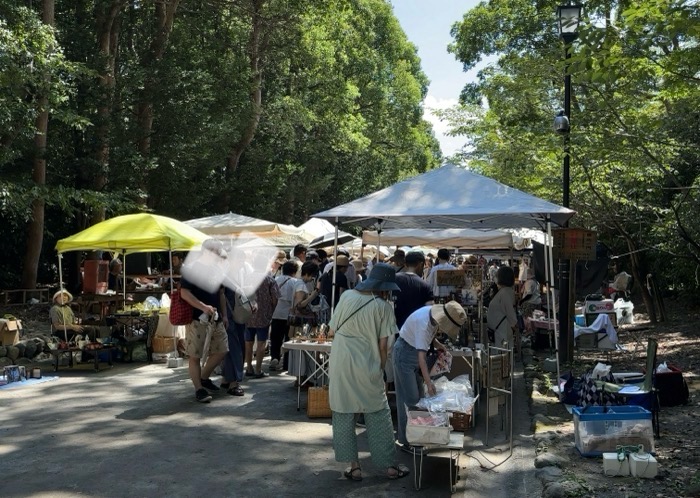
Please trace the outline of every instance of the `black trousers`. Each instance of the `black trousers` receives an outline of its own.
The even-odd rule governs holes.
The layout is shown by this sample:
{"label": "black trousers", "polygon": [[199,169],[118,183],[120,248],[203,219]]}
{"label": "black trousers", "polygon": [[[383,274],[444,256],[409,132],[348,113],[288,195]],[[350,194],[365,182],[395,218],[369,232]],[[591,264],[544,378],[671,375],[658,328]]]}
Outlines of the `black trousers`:
{"label": "black trousers", "polygon": [[[283,343],[288,340],[288,334],[289,328],[286,318],[285,320],[279,319],[272,319],[271,323],[270,340],[270,351],[271,359],[281,360],[281,350]],[[287,369],[287,354],[285,354],[283,365],[285,370]]]}

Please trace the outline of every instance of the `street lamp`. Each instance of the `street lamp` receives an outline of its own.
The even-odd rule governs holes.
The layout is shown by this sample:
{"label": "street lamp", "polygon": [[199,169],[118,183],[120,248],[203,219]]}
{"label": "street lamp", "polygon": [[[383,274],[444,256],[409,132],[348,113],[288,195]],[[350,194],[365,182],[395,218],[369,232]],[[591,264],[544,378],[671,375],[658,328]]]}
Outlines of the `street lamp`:
{"label": "street lamp", "polygon": [[[555,118],[554,125],[555,131],[563,135],[564,141],[564,150],[562,180],[562,199],[564,207],[570,208],[570,155],[569,138],[571,110],[571,76],[569,70],[569,64],[571,44],[578,36],[578,27],[583,6],[570,4],[557,7],[559,34],[565,44],[565,86],[564,107]],[[560,292],[559,315],[560,330],[559,335],[559,347],[560,359],[566,362],[573,358],[573,342],[572,307],[574,290],[571,275],[572,266],[570,260],[559,260],[559,288]]]}
{"label": "street lamp", "polygon": [[562,180],[563,186],[563,206],[569,209],[570,205],[569,199],[570,197],[570,171],[569,138],[568,134],[571,110],[571,76],[569,72],[570,44],[579,36],[577,32],[582,10],[582,5],[566,5],[557,7],[557,12],[559,33],[565,44],[565,89],[564,108],[555,119],[555,130],[560,133],[564,134],[564,145],[563,176]]}

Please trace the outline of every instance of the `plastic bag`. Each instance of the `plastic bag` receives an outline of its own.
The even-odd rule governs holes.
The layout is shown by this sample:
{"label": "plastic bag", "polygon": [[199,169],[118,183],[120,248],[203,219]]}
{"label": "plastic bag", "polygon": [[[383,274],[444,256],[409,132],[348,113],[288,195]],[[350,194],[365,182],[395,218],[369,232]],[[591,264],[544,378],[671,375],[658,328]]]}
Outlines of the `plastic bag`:
{"label": "plastic bag", "polygon": [[673,371],[673,370],[668,367],[665,361],[664,363],[659,364],[656,370],[656,373],[669,373]]}
{"label": "plastic bag", "polygon": [[593,379],[599,379],[597,380],[605,379],[610,374],[611,370],[611,365],[601,363],[597,363],[593,369],[591,375]]}
{"label": "plastic bag", "polygon": [[462,391],[442,391],[444,392],[429,397],[421,398],[417,404],[418,407],[433,412],[450,412],[454,411],[470,413],[474,402],[473,398]]}
{"label": "plastic bag", "polygon": [[167,293],[163,293],[160,300],[160,307],[169,309],[170,307],[170,303],[171,303],[169,295]]}

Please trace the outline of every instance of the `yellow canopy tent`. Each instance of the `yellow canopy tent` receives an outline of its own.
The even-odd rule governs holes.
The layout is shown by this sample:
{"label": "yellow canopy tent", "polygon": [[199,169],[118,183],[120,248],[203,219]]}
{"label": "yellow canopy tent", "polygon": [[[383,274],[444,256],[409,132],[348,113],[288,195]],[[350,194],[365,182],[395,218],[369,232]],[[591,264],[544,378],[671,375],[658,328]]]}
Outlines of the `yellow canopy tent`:
{"label": "yellow canopy tent", "polygon": [[115,217],[92,226],[76,234],[58,241],[55,248],[60,253],[76,250],[107,250],[128,253],[138,252],[190,250],[197,248],[210,236],[184,223],[174,219],[149,213],[139,213]]}
{"label": "yellow canopy tent", "polygon": [[[55,248],[59,254],[59,275],[61,288],[63,288],[61,261],[63,252],[74,251],[107,250],[119,252],[124,255],[139,252],[166,251],[185,251],[199,248],[203,241],[211,237],[184,223],[174,219],[149,213],[139,213],[115,217],[92,226],[76,234],[58,241]],[[126,260],[124,257],[124,286],[125,290]]]}

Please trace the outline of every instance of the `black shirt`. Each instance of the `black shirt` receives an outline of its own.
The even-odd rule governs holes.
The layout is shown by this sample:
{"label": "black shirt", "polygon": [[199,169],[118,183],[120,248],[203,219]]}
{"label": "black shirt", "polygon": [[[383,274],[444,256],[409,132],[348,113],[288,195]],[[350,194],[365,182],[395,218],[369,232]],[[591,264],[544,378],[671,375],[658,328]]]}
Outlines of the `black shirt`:
{"label": "black shirt", "polygon": [[[332,282],[332,269],[324,274],[322,276],[320,280],[320,288],[321,292],[325,297],[328,304],[330,305],[332,301],[332,296],[331,296],[333,287]],[[342,272],[338,271],[336,275],[336,283],[335,302],[334,307],[338,303],[340,296],[340,288],[348,290],[348,283],[346,275]]]}
{"label": "black shirt", "polygon": [[395,309],[395,313],[397,325],[400,329],[410,314],[422,307],[428,302],[433,300],[433,293],[429,284],[415,273],[409,272],[396,273],[396,284],[400,287],[401,291],[396,293]]}
{"label": "black shirt", "polygon": [[[198,287],[183,277],[180,282],[181,288],[189,290],[192,294],[204,304],[213,306],[218,312],[218,321],[223,320],[223,314],[220,308],[219,289],[213,293],[210,293],[205,290]],[[192,306],[193,314],[192,321],[198,320],[203,312],[199,309]]]}

